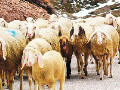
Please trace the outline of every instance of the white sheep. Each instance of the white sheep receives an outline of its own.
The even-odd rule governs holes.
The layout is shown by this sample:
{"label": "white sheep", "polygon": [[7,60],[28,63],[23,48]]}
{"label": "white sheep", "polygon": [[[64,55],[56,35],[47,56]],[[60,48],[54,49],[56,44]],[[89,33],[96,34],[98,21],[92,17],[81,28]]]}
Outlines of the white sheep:
{"label": "white sheep", "polygon": [[39,27],[39,29],[43,28],[47,28],[49,24],[49,21],[47,20],[41,19],[43,18],[38,18],[35,22],[34,21],[35,25]]}
{"label": "white sheep", "polygon": [[54,29],[46,28],[42,28],[44,29],[37,30],[35,33],[35,37],[39,38],[43,38],[44,39],[51,45],[53,50],[59,51],[59,38],[57,33]]}
{"label": "white sheep", "polygon": [[40,52],[36,53],[39,55],[38,59],[34,58],[33,57],[34,61],[30,59],[32,64],[32,76],[34,80],[38,83],[40,90],[44,90],[44,85],[48,85],[49,89],[50,90],[55,90],[55,85],[57,80],[61,81],[60,82],[60,90],[63,90],[63,87],[65,79],[65,62],[59,52],[55,51],[50,51],[46,52],[43,56]]}
{"label": "white sheep", "polygon": [[2,18],[0,18],[0,26],[2,27],[6,27],[7,28],[8,27],[8,23]]}
{"label": "white sheep", "polygon": [[[98,62],[96,63],[97,65],[97,73],[99,73],[99,68],[100,68],[100,80],[103,80],[103,68],[104,66],[105,68],[105,74],[108,75],[108,68],[107,70],[108,66],[107,65],[108,61],[107,61],[109,57],[110,59],[110,77],[112,77],[112,60],[115,55],[116,57],[116,54],[118,50],[119,41],[119,37],[118,33],[113,26],[107,25],[99,25],[101,26],[97,26],[96,25],[95,30],[91,35],[89,38],[91,49],[92,52],[94,56],[95,56],[99,59],[95,61]],[[98,64],[101,66],[99,67],[98,68]],[[103,67],[103,62],[105,64]]]}
{"label": "white sheep", "polygon": [[35,31],[40,29],[33,23],[28,23],[26,24],[27,32],[26,30],[26,35],[29,40],[33,40],[31,39],[35,38]]}
{"label": "white sheep", "polygon": [[70,31],[72,28],[72,21],[70,19],[61,17],[61,18],[58,19],[58,23],[60,27],[60,29],[62,33],[62,35],[66,35],[70,37]]}
{"label": "white sheep", "polygon": [[58,20],[58,19],[57,15],[53,14],[51,15],[50,16],[49,20],[50,24],[52,22],[57,22]]}
{"label": "white sheep", "polygon": [[[23,50],[25,47],[27,43],[27,41],[25,37],[20,31],[14,30],[6,30],[0,34],[0,45],[1,43],[0,58],[1,62],[0,63],[0,77],[1,79],[2,70],[6,72],[8,74],[9,78],[8,81],[9,79],[9,89],[12,90],[13,90],[13,86],[12,88],[13,82],[13,77],[15,73],[20,65],[21,58],[22,56]],[[0,79],[0,90],[2,90],[2,83]]]}
{"label": "white sheep", "polygon": [[105,24],[106,20],[106,18],[98,16],[99,17],[95,17],[84,19],[84,22],[88,24],[93,26],[98,25]]}
{"label": "white sheep", "polygon": [[[21,60],[22,64],[22,69],[20,79],[20,90],[22,90],[23,75],[23,71],[24,69],[26,73],[29,78],[29,82],[30,90],[32,90],[32,67],[29,66],[29,63],[32,63],[26,60],[29,59],[33,60],[35,56],[38,57],[39,57],[37,53],[37,52],[41,52],[43,54],[48,51],[52,50],[52,48],[50,44],[44,39],[40,38],[36,38],[34,39],[28,43],[28,44],[25,48],[23,52],[22,61]],[[35,87],[36,89],[36,86]]]}

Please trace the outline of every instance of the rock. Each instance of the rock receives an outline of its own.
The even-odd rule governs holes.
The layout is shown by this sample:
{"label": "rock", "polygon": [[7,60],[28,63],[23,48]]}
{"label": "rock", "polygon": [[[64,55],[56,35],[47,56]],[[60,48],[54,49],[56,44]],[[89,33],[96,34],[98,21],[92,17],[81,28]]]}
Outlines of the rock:
{"label": "rock", "polygon": [[24,20],[28,17],[33,17],[35,19],[40,18],[49,19],[49,15],[47,11],[41,7],[38,7],[37,5],[29,3],[28,1],[23,1],[17,2],[13,0],[0,0],[0,19],[2,17],[3,18],[8,22],[15,20]]}

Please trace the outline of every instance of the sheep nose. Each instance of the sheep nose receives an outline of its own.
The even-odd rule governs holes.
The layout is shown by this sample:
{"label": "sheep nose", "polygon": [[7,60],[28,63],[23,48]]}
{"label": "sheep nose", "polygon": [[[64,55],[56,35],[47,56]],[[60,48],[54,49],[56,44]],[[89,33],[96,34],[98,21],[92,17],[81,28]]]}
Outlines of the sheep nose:
{"label": "sheep nose", "polygon": [[31,37],[31,34],[28,34],[28,37]]}
{"label": "sheep nose", "polygon": [[101,45],[102,43],[102,41],[98,41],[98,44]]}

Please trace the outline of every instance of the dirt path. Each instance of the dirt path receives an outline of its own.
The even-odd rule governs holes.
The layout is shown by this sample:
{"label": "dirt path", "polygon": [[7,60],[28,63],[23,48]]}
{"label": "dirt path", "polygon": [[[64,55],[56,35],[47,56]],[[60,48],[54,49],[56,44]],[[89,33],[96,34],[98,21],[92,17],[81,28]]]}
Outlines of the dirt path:
{"label": "dirt path", "polygon": [[[113,63],[113,78],[109,78],[109,76],[104,76],[104,80],[102,81],[99,80],[99,76],[96,75],[95,64],[90,64],[90,60],[89,59],[88,70],[88,76],[85,77],[85,79],[81,79],[80,76],[80,74],[78,74],[76,64],[77,64],[75,56],[73,56],[72,63],[72,70],[71,74],[72,72],[71,78],[70,80],[66,80],[64,86],[64,90],[120,90],[120,65],[118,63],[118,56],[115,57]],[[23,90],[29,90],[29,85],[27,79],[27,77],[24,77],[23,88]],[[15,77],[14,88],[13,86],[14,90],[19,90],[19,87],[20,81],[18,77],[16,79]],[[59,90],[59,83],[57,80],[56,86],[56,90]],[[48,90],[47,88],[49,87],[46,87],[46,90]],[[7,90],[9,89],[4,89]],[[33,85],[32,87],[34,87]]]}

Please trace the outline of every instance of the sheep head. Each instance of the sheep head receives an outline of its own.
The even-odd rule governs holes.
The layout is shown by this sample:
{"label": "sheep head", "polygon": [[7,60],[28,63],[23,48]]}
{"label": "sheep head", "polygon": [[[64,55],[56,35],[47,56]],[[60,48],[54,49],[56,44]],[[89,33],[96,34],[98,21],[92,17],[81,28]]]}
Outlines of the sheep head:
{"label": "sheep head", "polygon": [[106,20],[105,24],[110,25],[112,25],[116,30],[117,28],[117,23],[115,15],[114,17],[111,13],[106,15]]}
{"label": "sheep head", "polygon": [[39,28],[36,26],[34,26],[36,25],[32,23],[28,23],[26,26],[27,29],[26,36],[29,37],[27,38],[31,40],[34,36],[35,35],[35,31]]}
{"label": "sheep head", "polygon": [[95,30],[90,36],[88,42],[92,39],[90,38],[97,38],[97,44],[101,45],[103,41],[103,38],[107,38],[111,41],[112,41],[109,35],[105,32],[101,30]]}
{"label": "sheep head", "polygon": [[26,17],[26,21],[29,23],[34,23],[35,21],[32,17],[28,17],[27,19]]}
{"label": "sheep head", "polygon": [[38,62],[39,65],[42,69],[44,65],[42,57],[42,55],[39,51],[31,47],[27,47],[24,51],[22,58],[22,62],[23,60],[22,64],[22,68],[24,68],[25,65],[29,67],[31,67],[34,63]]}

